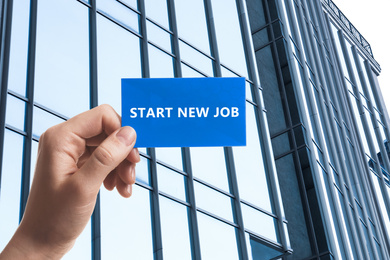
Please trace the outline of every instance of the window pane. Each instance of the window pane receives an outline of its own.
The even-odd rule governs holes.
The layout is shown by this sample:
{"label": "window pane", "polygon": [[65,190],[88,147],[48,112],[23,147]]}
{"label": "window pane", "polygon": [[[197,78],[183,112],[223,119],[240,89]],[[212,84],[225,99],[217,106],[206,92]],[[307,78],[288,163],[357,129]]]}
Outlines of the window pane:
{"label": "window pane", "polygon": [[19,223],[19,211],[21,188],[21,177],[23,150],[23,145],[24,137],[6,129],[4,137],[4,151],[2,154],[3,158],[2,173],[1,177],[0,202],[0,252],[5,247],[15,231]]}
{"label": "window pane", "polygon": [[223,148],[219,147],[210,147],[204,148],[197,147],[193,148],[190,148],[191,157],[191,161],[193,176],[209,183],[225,191],[229,192],[227,173],[224,152]]}
{"label": "window pane", "polygon": [[181,148],[157,148],[155,150],[156,152],[156,156],[157,160],[161,161],[174,167],[180,170],[183,170]]}
{"label": "window pane", "polygon": [[236,237],[235,232],[235,228],[220,221],[199,212],[198,216],[199,234],[201,253],[202,260],[213,260],[217,259],[230,260],[238,260],[239,258],[237,248]]}
{"label": "window pane", "polygon": [[149,159],[146,158],[142,156],[140,156],[141,159],[139,163],[137,163],[136,168],[136,180],[139,182],[149,185],[150,180],[149,177]]}
{"label": "window pane", "polygon": [[233,150],[235,166],[236,166],[237,179],[239,187],[239,191],[241,199],[245,200],[266,210],[271,211],[271,204],[268,189],[267,179],[263,161],[262,153],[259,138],[253,105],[247,104],[246,110],[247,134],[247,147],[234,147]]}
{"label": "window pane", "polygon": [[185,184],[186,177],[172,170],[168,169],[168,168],[158,164],[157,167],[158,180],[158,184],[159,190],[184,201],[186,201],[185,188],[184,184]]}
{"label": "window pane", "polygon": [[24,131],[25,112],[25,108],[26,104],[25,102],[13,96],[8,94],[7,98],[6,119],[6,124],[10,125],[19,129],[20,130]]}
{"label": "window pane", "polygon": [[161,221],[162,233],[163,251],[163,255],[165,259],[181,259],[179,260],[191,259],[190,237],[189,235],[188,222],[187,207],[162,196],[160,196],[160,209]]}
{"label": "window pane", "polygon": [[176,14],[179,37],[182,38],[203,51],[208,54],[210,54],[209,40],[208,37],[207,26],[204,7],[203,0],[194,0],[190,1],[186,0],[176,0],[175,3]]}
{"label": "window pane", "polygon": [[173,61],[172,57],[153,46],[149,44],[148,48],[149,52],[150,77],[153,78],[169,78],[174,76],[173,67]]}
{"label": "window pane", "polygon": [[86,259],[91,259],[91,221],[89,221],[86,227],[77,239],[75,244],[71,250],[61,259],[63,260]]}
{"label": "window pane", "polygon": [[217,40],[218,46],[221,62],[231,68],[235,71],[243,76],[247,76],[247,70],[240,27],[237,13],[236,2],[235,0],[211,0],[212,4]]}
{"label": "window pane", "polygon": [[169,24],[167,6],[167,1],[165,0],[145,0],[145,5],[146,13],[147,17],[148,17],[157,22],[161,25],[168,29],[169,29]]}
{"label": "window pane", "polygon": [[277,235],[276,224],[276,220],[272,217],[247,205],[242,203],[241,206],[244,220],[244,224],[245,228],[270,239],[274,241],[278,241]]}
{"label": "window pane", "polygon": [[59,1],[41,0],[38,4],[37,37],[35,77],[35,101],[64,115],[71,117],[84,111],[89,109],[89,52],[88,47],[89,43],[88,22],[88,8],[76,1],[58,0]]}
{"label": "window pane", "polygon": [[138,8],[137,0],[121,0],[122,2],[136,9]]}
{"label": "window pane", "polygon": [[179,41],[180,52],[182,60],[189,63],[189,64],[202,72],[207,74],[208,75],[213,75],[213,71],[211,59],[201,53],[185,43],[181,41]]}
{"label": "window pane", "polygon": [[139,33],[139,28],[138,24],[139,18],[138,14],[133,11],[115,0],[97,0],[97,9],[101,11],[120,23],[121,24],[128,28],[130,28],[135,31]]}
{"label": "window pane", "polygon": [[102,248],[101,252],[103,260],[118,259],[130,259],[153,260],[153,252],[150,209],[148,205],[150,204],[149,191],[136,185],[133,185],[133,193],[131,198],[127,199],[122,197],[115,191],[110,192],[105,189],[101,189],[101,230]]}
{"label": "window pane", "polygon": [[31,159],[30,172],[31,173],[30,178],[30,188],[32,183],[32,182],[35,171],[37,157],[38,149],[38,142],[36,141],[32,141]]}
{"label": "window pane", "polygon": [[171,52],[171,35],[159,27],[152,23],[148,21],[147,22],[147,28],[148,40],[158,45],[168,51]]}
{"label": "window pane", "polygon": [[98,14],[97,21],[97,44],[98,66],[98,94],[99,104],[109,103],[118,113],[121,111],[121,78],[140,78],[142,74],[141,75],[140,55],[139,38],[133,35],[124,29],[103,17]]}
{"label": "window pane", "polygon": [[277,250],[268,245],[267,245],[263,242],[261,242],[252,236],[247,233],[246,234],[246,238],[247,244],[249,247],[251,258],[253,260],[274,259],[278,256],[282,256],[283,254]]}
{"label": "window pane", "polygon": [[60,123],[64,122],[64,120],[58,117],[39,108],[35,107],[34,106],[33,114],[34,112],[33,121],[33,136],[39,138],[42,133],[52,126],[56,125]]}
{"label": "window pane", "polygon": [[182,63],[181,62],[182,73],[182,77],[204,77],[204,75],[202,75],[202,74],[198,72],[186,65]]}
{"label": "window pane", "polygon": [[8,88],[24,96],[25,96],[26,92],[26,80],[27,64],[28,40],[30,1],[13,1],[12,28],[11,34],[10,51],[9,65],[8,84]]}
{"label": "window pane", "polygon": [[229,221],[233,222],[233,216],[231,206],[231,199],[227,196],[204,185],[197,182],[194,183],[195,189],[195,196],[197,208],[198,207],[205,210],[211,213],[219,216]]}

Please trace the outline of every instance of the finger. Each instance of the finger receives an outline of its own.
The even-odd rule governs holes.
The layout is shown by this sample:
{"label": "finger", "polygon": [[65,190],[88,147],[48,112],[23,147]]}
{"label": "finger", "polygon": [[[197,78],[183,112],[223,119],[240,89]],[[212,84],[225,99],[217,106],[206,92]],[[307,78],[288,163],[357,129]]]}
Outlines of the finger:
{"label": "finger", "polygon": [[129,162],[128,160],[124,160],[117,168],[117,173],[120,178],[124,183],[129,184],[134,184],[135,182],[136,177],[135,174],[135,163]]}
{"label": "finger", "polygon": [[132,185],[127,184],[125,183],[118,177],[117,179],[116,188],[119,194],[124,197],[127,198],[131,196],[132,194]]}
{"label": "finger", "polygon": [[113,170],[126,158],[132,149],[135,143],[136,139],[136,134],[133,128],[126,126],[121,128],[113,133],[94,150],[90,157],[80,169],[77,173],[78,177],[83,179],[84,183],[88,183],[98,190],[106,177]]}
{"label": "finger", "polygon": [[79,136],[84,139],[87,139],[98,135],[104,132],[109,135],[121,127],[121,121],[120,117],[111,106],[107,105],[101,105],[99,106],[80,114],[68,120],[63,126],[67,128],[71,132]]}
{"label": "finger", "polygon": [[136,163],[140,162],[140,157],[139,152],[137,148],[136,148],[132,149],[132,150],[127,157],[127,160],[131,162]]}
{"label": "finger", "polygon": [[106,189],[111,191],[112,190],[115,188],[116,184],[116,177],[117,179],[116,169],[112,171],[111,171],[105,179],[104,182],[103,182]]}

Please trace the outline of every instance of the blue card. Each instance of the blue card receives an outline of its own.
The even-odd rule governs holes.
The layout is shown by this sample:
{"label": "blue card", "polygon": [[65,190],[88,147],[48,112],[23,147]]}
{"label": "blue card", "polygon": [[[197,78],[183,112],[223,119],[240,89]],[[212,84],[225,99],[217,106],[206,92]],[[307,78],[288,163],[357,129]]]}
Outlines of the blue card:
{"label": "blue card", "polygon": [[245,78],[180,78],[144,79],[122,79],[122,125],[128,125],[134,128],[137,133],[136,147],[189,147],[212,146],[246,146],[245,89]]}

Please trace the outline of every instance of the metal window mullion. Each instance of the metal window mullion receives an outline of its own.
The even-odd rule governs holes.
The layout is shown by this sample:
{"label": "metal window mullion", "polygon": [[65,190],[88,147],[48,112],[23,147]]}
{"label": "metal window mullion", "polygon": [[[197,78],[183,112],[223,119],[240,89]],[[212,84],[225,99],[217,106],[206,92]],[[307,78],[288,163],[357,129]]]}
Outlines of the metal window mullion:
{"label": "metal window mullion", "polygon": [[[181,149],[182,154],[183,166],[183,170],[187,173],[186,180],[186,196],[187,200],[190,205],[188,208],[189,210],[188,221],[189,219],[189,228],[191,245],[191,249],[192,259],[201,259],[201,254],[199,232],[197,217],[197,210],[195,198],[194,177],[193,177],[191,161],[190,152],[190,148],[186,147]],[[172,49],[175,56],[174,63],[174,73],[175,77],[182,78],[181,58],[179,46],[179,38],[177,24],[175,5],[174,0],[167,0],[170,28],[172,32]]]}
{"label": "metal window mullion", "polygon": [[[352,157],[348,146],[346,133],[344,127],[341,127],[345,150],[347,151],[347,155],[344,154],[343,149],[343,145],[339,137],[336,122],[331,118],[334,118],[340,121],[339,114],[335,115],[332,108],[330,111],[331,115],[330,118],[330,122],[333,123],[334,139],[337,145],[337,152],[334,154],[339,154],[340,158],[347,157],[350,162],[353,162]],[[361,241],[361,247],[365,255],[365,258],[369,258],[367,248],[364,243],[365,239],[364,232],[360,224],[360,217],[357,210],[353,210],[354,221],[350,220],[351,223],[354,223],[359,233],[359,237],[354,237],[355,241],[357,239]],[[322,9],[317,2],[316,9],[311,11],[316,17],[318,25],[327,40],[330,39],[323,21],[324,17],[321,15],[325,15]],[[345,161],[341,158],[340,162],[342,169],[340,176],[343,184],[344,182],[344,176],[345,178],[345,182],[348,187],[352,187]],[[342,185],[342,192],[349,195],[349,197],[354,209],[357,209],[358,206],[351,189],[345,189],[344,185]],[[333,81],[329,81],[331,85],[325,90],[325,98],[328,103],[332,102],[330,101],[329,90],[335,98],[335,95]],[[325,71],[326,75],[330,80],[332,77],[328,62],[325,62]],[[326,61],[326,50],[324,44],[321,44],[321,50],[322,58]],[[368,229],[371,245],[374,249],[375,246],[372,239],[372,231],[370,226]],[[357,193],[360,201],[362,201],[362,197],[360,189],[360,185],[356,185]],[[340,110],[340,106],[338,99],[334,100],[334,105],[339,112]],[[353,163],[351,165],[354,178],[356,174],[356,169]],[[325,42],[322,33],[319,33],[320,42]],[[365,211],[363,211],[363,216],[365,220],[369,220]],[[345,199],[346,207],[349,213],[351,210]],[[325,78],[321,80],[325,83]],[[358,242],[355,247],[359,247]],[[310,8],[314,9],[313,4]],[[316,16],[316,11],[318,12],[318,16]]]}
{"label": "metal window mullion", "polygon": [[25,126],[25,131],[27,135],[25,139],[23,151],[22,178],[20,210],[20,220],[22,219],[26,205],[30,187],[31,167],[32,137],[34,101],[34,85],[35,69],[36,47],[37,18],[37,11],[38,5],[37,0],[31,0],[30,11],[29,30],[27,62],[26,95],[28,102],[26,103]]}
{"label": "metal window mullion", "polygon": [[390,141],[390,123],[385,105],[381,94],[380,93],[380,88],[374,79],[373,70],[372,72],[370,64],[368,60],[365,60],[364,63],[365,68],[369,79],[370,85],[372,88],[374,99],[377,105],[377,107],[381,113],[380,117],[386,129],[384,129],[385,135],[386,138],[389,143]]}
{"label": "metal window mullion", "polygon": [[[235,230],[237,235],[236,240],[237,241],[238,253],[241,260],[248,260],[248,254],[245,236],[245,231],[244,224],[240,202],[238,188],[237,179],[234,164],[234,159],[232,147],[224,147],[225,159],[228,174],[229,188],[234,198],[232,202],[234,221],[238,226]],[[203,0],[204,4],[206,17],[211,54],[214,58],[213,63],[214,76],[218,77],[222,77],[221,63],[218,48],[216,30],[215,26],[213,13],[211,0]]]}
{"label": "metal window mullion", "polygon": [[[319,91],[320,103],[321,109],[325,115],[323,119],[330,139],[335,141],[333,142],[329,142],[331,153],[340,155],[341,160],[337,157],[335,158],[336,168],[340,173],[347,172],[347,168],[344,160],[344,156],[337,129],[336,122],[328,119],[336,118],[332,109],[327,110],[323,101],[324,99],[329,105],[330,101],[328,88],[324,88],[325,98],[322,91]],[[362,230],[358,228],[360,232],[359,235],[356,233],[355,224],[349,205],[348,196],[346,196],[348,193],[345,187],[343,174],[339,174],[340,180],[342,184],[340,188],[343,195],[343,202],[346,207],[348,221],[353,228],[351,228],[352,238],[355,244],[356,252],[359,259],[369,257],[367,250],[364,250],[365,256],[363,257],[361,249],[362,248],[366,249],[365,245],[359,246],[359,237],[363,236]],[[309,55],[315,74],[318,75],[315,79],[315,84],[318,86],[322,85],[325,86],[327,85],[324,74],[320,72],[323,71],[328,72],[328,66],[323,67],[321,62],[320,53],[325,54],[323,49],[318,49],[317,41],[314,41],[313,37],[309,37],[312,45],[310,49],[313,55]],[[302,1],[305,8],[305,13],[306,17],[309,17],[308,8],[306,1]],[[334,176],[329,171],[328,177],[330,177],[330,183],[334,183]],[[309,29],[310,35],[314,35],[313,27],[309,25]],[[318,33],[319,40],[322,42],[322,35]],[[342,235],[348,237],[348,233],[344,234]],[[313,8],[311,12],[315,15]],[[339,206],[338,209],[341,213],[341,209]],[[348,254],[348,259],[352,256]],[[338,199],[336,194],[335,199]]]}
{"label": "metal window mullion", "polygon": [[[357,104],[360,118],[356,118],[356,121],[360,119],[363,126],[366,138],[369,148],[371,156],[375,161],[379,162],[378,157],[374,148],[374,143],[370,133],[370,128],[369,130],[367,119],[365,115],[365,109],[362,104],[360,94],[357,88],[354,88],[354,93],[357,99]],[[340,43],[344,53],[346,53],[345,58],[347,68],[351,81],[353,85],[357,86],[357,80],[355,77],[354,72],[352,68],[353,65],[350,59],[344,37],[341,30],[339,33]],[[383,174],[379,165],[376,162],[375,167],[375,170],[379,176],[379,183],[380,187],[387,212],[390,214],[390,200],[389,196],[384,196],[388,194],[387,192]],[[352,104],[349,103],[352,109]]]}
{"label": "metal window mullion", "polygon": [[[380,149],[380,153],[384,156],[382,156],[382,160],[384,164],[384,167],[387,172],[390,172],[390,164],[389,159],[387,155],[386,149],[382,140],[381,131],[380,133],[379,127],[380,127],[375,115],[374,108],[370,99],[367,103],[368,104],[368,108],[371,112],[370,118],[372,123],[377,141],[377,143]],[[358,54],[355,46],[353,46],[352,51],[353,55],[355,59],[355,64],[357,68],[362,87],[364,92],[365,96],[369,98],[370,96],[368,91],[368,87],[364,78],[363,69],[360,64]],[[377,161],[378,163],[379,165],[379,161]],[[388,213],[390,214],[390,210]]]}
{"label": "metal window mullion", "polygon": [[[90,101],[90,107],[91,109],[98,106],[98,92],[97,65],[97,38],[96,5],[96,0],[90,0],[89,15],[89,65]],[[93,213],[91,217],[91,259],[96,260],[101,260],[101,214],[100,191],[97,196],[95,207]]]}
{"label": "metal window mullion", "polygon": [[287,231],[285,228],[286,221],[284,212],[279,184],[277,175],[275,162],[273,156],[273,150],[270,138],[269,128],[267,122],[266,111],[264,107],[264,103],[260,85],[260,81],[258,73],[251,32],[247,12],[246,4],[245,0],[236,0],[236,3],[238,11],[240,26],[243,39],[243,44],[245,56],[248,66],[248,73],[250,78],[253,82],[252,89],[252,94],[256,104],[257,104],[256,119],[257,122],[259,139],[261,144],[261,149],[266,152],[263,153],[264,157],[267,176],[271,190],[271,198],[274,205],[277,217],[278,232],[280,236],[283,249],[285,253],[290,253],[293,251],[290,247]]}
{"label": "metal window mullion", "polygon": [[[150,200],[151,204],[151,218],[153,246],[153,252],[154,260],[162,260],[163,258],[161,222],[160,215],[159,197],[159,193],[157,175],[157,170],[156,153],[155,148],[147,148],[147,152],[150,157],[149,163],[149,167],[151,179],[151,185],[153,189],[151,192]],[[149,54],[148,49],[148,45],[147,28],[145,6],[144,0],[138,0],[138,5],[140,13],[140,29],[142,37],[140,41],[141,41],[141,56],[142,78],[150,78]]]}
{"label": "metal window mullion", "polygon": [[[343,88],[346,89],[344,76],[341,73],[341,62],[337,54],[335,44],[336,39],[334,39],[332,34],[329,33],[327,41],[329,46],[332,46],[334,52],[330,52],[331,56],[330,58],[335,66],[336,79],[338,80],[338,84],[344,88],[335,87],[332,91],[335,97],[341,97],[340,101],[336,98],[336,100],[341,108],[341,113],[344,115],[339,115],[340,119],[342,116],[345,120],[342,127],[342,132],[345,149],[346,149],[348,158],[351,163],[352,170],[351,174],[356,188],[359,201],[365,210],[363,210],[364,221],[368,222],[368,215],[366,211],[367,210],[373,214],[373,216],[377,216],[374,210],[373,203],[369,203],[364,206],[365,202],[364,196],[369,200],[371,193],[368,185],[372,186],[371,179],[367,179],[367,175],[363,175],[360,173],[368,170],[355,148],[351,152],[350,144],[352,145],[358,142],[355,135],[351,135],[354,141],[350,140],[347,133],[353,124],[353,119],[346,114],[348,111],[347,104],[348,100],[348,96],[343,92]],[[325,15],[325,23],[327,28],[331,28],[329,17]],[[380,230],[376,224],[376,232],[380,235]],[[359,206],[355,200],[355,204],[354,208],[357,209]],[[352,163],[357,160],[354,158],[357,158],[359,163]],[[373,194],[374,198],[377,195]],[[358,222],[360,226],[360,219]]]}
{"label": "metal window mullion", "polygon": [[[278,156],[275,160],[279,159],[292,152],[293,154],[293,159],[296,166],[296,174],[299,187],[300,194],[302,198],[304,213],[304,215],[308,223],[307,226],[310,238],[310,244],[313,251],[315,255],[319,255],[319,250],[312,217],[310,211],[310,205],[308,201],[308,196],[306,190],[305,183],[300,163],[298,150],[302,148],[302,146],[298,147],[297,146],[295,135],[294,128],[300,125],[304,127],[301,122],[299,125],[292,125],[291,113],[288,104],[288,100],[283,78],[283,74],[281,70],[281,66],[279,58],[279,54],[277,50],[276,42],[280,37],[276,39],[272,28],[270,28],[271,39],[272,43],[271,49],[273,54],[274,60],[276,64],[278,77],[278,83],[281,87],[280,92],[282,96],[282,101],[284,105],[284,109],[288,115],[287,119],[289,127],[285,132],[289,132],[292,137],[292,144],[294,148],[290,151]],[[267,1],[264,1],[264,5],[266,6],[266,11],[267,19],[270,20],[271,19],[271,15],[269,11],[269,6]],[[275,137],[279,135],[280,133],[274,136]],[[280,19],[282,24],[284,24]]]}
{"label": "metal window mullion", "polygon": [[[372,201],[373,205],[368,203],[372,214],[380,224],[381,228],[380,230],[378,226],[376,226],[378,234],[382,234],[385,238],[387,236],[386,231],[386,225],[382,216],[380,213],[381,207],[379,203],[378,195],[375,191],[375,186],[371,178],[370,173],[371,175],[370,169],[366,160],[366,155],[363,146],[362,141],[356,129],[352,128],[351,133],[353,137],[355,142],[359,147],[360,154],[356,149],[354,149],[355,157],[360,159],[362,168],[360,168],[361,172],[359,170],[360,178],[366,181],[361,183],[363,184],[367,199]],[[356,124],[356,120],[359,120],[359,118],[356,119],[353,113],[351,102],[349,98],[345,96],[347,105],[351,110],[351,116],[350,118],[351,122],[351,126]],[[344,38],[341,31],[339,31],[339,36],[343,51],[345,54],[346,48]],[[350,64],[349,56],[347,54],[346,58],[347,65]],[[386,240],[385,241],[388,248],[389,248],[389,243],[388,239],[382,238]],[[383,174],[377,164],[375,168],[379,168],[380,173],[383,178]],[[346,85],[344,86],[344,90],[349,96]],[[361,102],[358,102],[358,105],[362,106]],[[355,80],[352,84],[356,84]],[[347,66],[348,69],[352,69],[351,68]],[[382,190],[382,186],[380,185],[380,186]]]}
{"label": "metal window mullion", "polygon": [[[12,12],[13,0],[6,1],[1,1],[2,9],[0,10],[2,13],[0,24],[1,25],[0,38],[0,102],[0,192],[1,190],[2,170],[2,166],[4,154],[4,143],[6,112],[7,103],[8,83],[9,60],[10,48],[11,29],[12,17]],[[1,191],[0,196],[1,198]]]}
{"label": "metal window mullion", "polygon": [[[327,241],[331,250],[334,254],[338,252],[338,247],[333,239],[336,235],[334,229],[332,229],[331,213],[326,206],[327,202],[325,195],[326,191],[322,185],[322,182],[319,176],[323,173],[319,172],[314,152],[316,148],[314,146],[313,137],[310,131],[306,131],[308,141],[309,140],[308,144],[310,152],[310,163],[312,167],[312,174],[316,193],[318,197],[318,202],[320,207],[321,215],[323,219],[325,232],[327,237],[330,238]],[[310,126],[309,116],[304,105],[301,100],[305,97],[305,95],[299,86],[295,85],[295,89],[298,97],[297,100],[298,107],[301,114],[301,118],[305,126]],[[287,43],[287,47],[288,49],[287,53],[289,62],[291,65],[292,73],[292,79],[295,84],[297,84],[300,72],[294,63],[296,59],[294,56],[292,48],[291,43]],[[294,32],[298,32],[298,28],[295,19],[292,19],[290,24],[293,35]],[[286,0],[287,6],[286,5],[287,11],[291,12],[294,10],[291,2]],[[300,46],[299,50],[302,50],[302,44],[298,36],[297,39],[297,45]],[[288,32],[287,26],[283,23],[284,31]],[[277,0],[279,5],[282,6],[282,0]],[[307,81],[307,77],[303,80]],[[281,12],[284,12],[281,7]],[[292,14],[288,16],[293,17]]]}

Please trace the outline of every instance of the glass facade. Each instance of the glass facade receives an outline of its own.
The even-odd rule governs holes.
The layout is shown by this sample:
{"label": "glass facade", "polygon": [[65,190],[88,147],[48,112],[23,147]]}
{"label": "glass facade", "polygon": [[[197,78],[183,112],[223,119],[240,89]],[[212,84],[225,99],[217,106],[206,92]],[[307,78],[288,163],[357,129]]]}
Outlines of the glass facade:
{"label": "glass facade", "polygon": [[247,147],[167,148],[140,149],[141,161],[137,166],[137,178],[132,197],[125,200],[116,193],[101,189],[96,208],[89,224],[65,259],[380,259],[390,258],[390,202],[389,123],[376,78],[380,71],[368,44],[350,24],[330,0],[62,0],[0,0],[0,52],[0,250],[5,246],[15,230],[23,214],[33,174],[39,137],[46,129],[90,108],[107,103],[120,113],[120,78],[222,77],[246,77]]}

